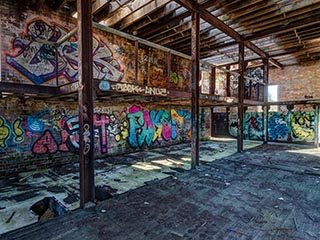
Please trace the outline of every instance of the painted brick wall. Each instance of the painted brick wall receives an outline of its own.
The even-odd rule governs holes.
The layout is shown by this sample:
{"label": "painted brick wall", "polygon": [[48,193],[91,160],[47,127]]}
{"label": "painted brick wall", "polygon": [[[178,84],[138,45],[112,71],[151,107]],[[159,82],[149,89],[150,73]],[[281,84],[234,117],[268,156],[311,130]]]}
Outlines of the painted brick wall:
{"label": "painted brick wall", "polygon": [[290,66],[285,67],[283,70],[274,68],[270,69],[269,78],[269,84],[274,84],[279,85],[279,101],[296,100],[304,100],[307,98],[304,96],[313,96],[314,99],[320,99],[320,61],[314,61],[306,64]]}
{"label": "painted brick wall", "polygon": [[[316,115],[315,111],[298,111],[286,110],[288,111],[276,112],[270,112],[268,120],[268,133],[269,141],[273,141],[282,142],[280,141],[288,142],[313,143],[315,139],[316,135]],[[263,121],[263,112],[246,112],[244,116],[244,139],[261,140],[264,138]],[[237,119],[237,113],[230,113],[229,118],[229,134],[234,137],[237,137],[238,128]]]}
{"label": "painted brick wall", "polygon": [[[30,1],[17,0],[13,1],[4,0],[0,2],[1,81],[38,85],[57,86],[55,74],[58,65],[58,84],[70,83],[77,80],[76,64],[77,60],[77,37],[73,37],[58,47],[59,64],[55,63],[55,49],[51,46],[38,40],[55,41],[75,27],[74,20],[66,18],[64,13],[57,13],[49,10],[45,4],[39,7],[31,5]],[[70,163],[78,160],[78,132],[77,105],[72,102],[41,101],[25,97],[6,96],[0,99],[0,176],[12,173]],[[153,148],[190,141],[191,135],[191,116],[190,109],[183,107],[159,106],[152,104],[141,104],[134,102],[123,105],[113,102],[95,103],[94,127],[95,156],[99,157],[141,150],[147,148]],[[94,76],[102,82],[108,80],[117,82],[124,87],[126,83],[135,83],[135,57],[134,42],[94,28],[93,46],[94,58]],[[163,51],[149,49],[139,44],[138,61],[140,71],[138,75],[138,83],[157,88],[166,85],[166,62],[161,60],[161,55],[167,60],[167,56]],[[170,89],[181,90],[188,90],[190,83],[190,61],[172,54],[171,78]],[[210,134],[210,112],[206,109],[201,109],[200,136],[206,139]],[[107,85],[99,84],[100,90],[107,90]],[[155,74],[161,67],[162,71],[159,76]],[[152,53],[152,57],[147,55],[146,50]],[[148,69],[141,67],[151,65]]]}
{"label": "painted brick wall", "polygon": [[[13,97],[8,97],[0,99],[0,175],[5,175],[11,173],[65,164],[78,160],[78,130],[77,107],[75,103],[65,102],[43,101]],[[155,148],[190,141],[191,137],[191,115],[190,110],[183,107],[158,106],[150,104],[133,104],[120,105],[114,102],[96,103],[94,110],[94,122],[95,156],[99,157],[135,151],[148,148]],[[201,138],[207,138],[210,133],[210,115],[208,109],[201,109]]]}

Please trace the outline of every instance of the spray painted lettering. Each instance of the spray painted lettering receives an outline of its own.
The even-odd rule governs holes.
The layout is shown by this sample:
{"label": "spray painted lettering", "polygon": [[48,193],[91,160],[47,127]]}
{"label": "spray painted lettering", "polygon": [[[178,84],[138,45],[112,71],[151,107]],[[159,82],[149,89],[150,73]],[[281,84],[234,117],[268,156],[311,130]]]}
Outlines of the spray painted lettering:
{"label": "spray painted lettering", "polygon": [[[35,19],[26,25],[26,34],[23,38],[17,37],[13,39],[12,44],[13,53],[6,53],[6,62],[15,69],[36,85],[40,85],[55,78],[57,73],[59,77],[63,77],[70,82],[77,80],[77,67],[78,63],[77,42],[77,38],[73,37],[63,43],[56,48],[53,44],[63,37],[67,34],[67,30],[55,23],[49,24],[40,19]],[[111,50],[100,40],[95,37],[93,39],[93,70],[94,78],[99,79],[106,79],[112,81],[120,81],[123,76],[120,65],[114,58]],[[46,44],[42,41],[46,41],[52,44]]]}
{"label": "spray painted lettering", "polygon": [[190,113],[186,111],[176,111],[172,109],[170,113],[165,110],[157,110],[159,111],[152,110],[150,111],[134,105],[129,110],[127,116],[129,124],[129,135],[128,139],[130,146],[135,148],[142,147],[145,143],[148,147],[156,142],[160,145],[162,141],[176,140],[180,133],[181,139],[189,138],[190,134],[190,128],[186,129],[184,125],[186,120],[190,121]]}
{"label": "spray painted lettering", "polygon": [[[111,86],[111,88],[115,91],[122,92],[126,92],[140,94],[152,95],[161,96],[167,96],[168,93],[166,89],[164,88],[151,87],[147,86],[142,86],[125,83],[118,83],[116,84]],[[103,91],[105,89],[100,87],[100,90]]]}
{"label": "spray painted lettering", "polygon": [[314,139],[315,137],[315,117],[314,112],[293,112],[292,115],[290,123],[291,123],[291,128],[294,139],[295,138],[302,141],[309,141]]}

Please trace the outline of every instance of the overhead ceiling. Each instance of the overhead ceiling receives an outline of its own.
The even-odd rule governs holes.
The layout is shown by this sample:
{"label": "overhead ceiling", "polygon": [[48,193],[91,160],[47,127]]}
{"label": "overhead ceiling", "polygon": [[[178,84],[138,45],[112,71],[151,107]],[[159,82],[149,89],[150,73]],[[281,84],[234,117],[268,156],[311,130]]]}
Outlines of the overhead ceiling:
{"label": "overhead ceiling", "polygon": [[[260,58],[255,49],[274,60],[275,65],[289,65],[301,63],[313,60],[320,60],[320,0],[200,0],[196,1],[188,0],[179,0],[175,1],[165,0],[94,0],[93,5],[93,17],[94,21],[186,54],[191,55],[191,10],[196,8],[200,14],[200,58],[216,65],[234,64],[238,62],[238,41],[244,41],[248,43],[245,53],[245,59],[254,61]],[[53,9],[70,9],[70,15],[76,11],[76,0],[52,0],[48,1]]]}

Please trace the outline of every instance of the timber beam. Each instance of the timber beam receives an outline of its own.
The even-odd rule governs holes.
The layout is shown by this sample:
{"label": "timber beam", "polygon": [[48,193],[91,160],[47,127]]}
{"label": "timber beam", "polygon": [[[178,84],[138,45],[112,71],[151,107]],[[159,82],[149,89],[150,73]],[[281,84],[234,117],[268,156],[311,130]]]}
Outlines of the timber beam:
{"label": "timber beam", "polygon": [[2,93],[13,93],[25,95],[31,94],[29,95],[45,95],[52,96],[58,94],[59,90],[59,89],[53,86],[41,86],[25,84],[18,83],[20,84],[8,82],[0,82],[0,88]]}
{"label": "timber beam", "polygon": [[201,8],[201,5],[194,2],[190,0],[174,0],[179,4],[187,9],[192,12],[197,12],[201,15],[202,19],[206,21],[235,40],[237,43],[244,42],[245,47],[249,48],[250,49],[261,56],[263,58],[268,58],[270,63],[277,67],[282,69],[283,65],[276,60],[272,58],[270,58],[269,57],[267,53],[266,53],[251,42],[249,41],[244,41],[243,37],[237,32],[233,29],[231,28],[222,21],[203,8]]}

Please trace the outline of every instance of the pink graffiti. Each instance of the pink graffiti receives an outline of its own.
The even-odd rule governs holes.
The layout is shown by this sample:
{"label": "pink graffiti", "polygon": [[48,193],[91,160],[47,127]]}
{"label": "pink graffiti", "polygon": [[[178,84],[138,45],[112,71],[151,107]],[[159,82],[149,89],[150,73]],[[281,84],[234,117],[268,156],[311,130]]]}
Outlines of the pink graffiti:
{"label": "pink graffiti", "polygon": [[129,113],[135,113],[139,111],[140,111],[140,107],[135,105],[133,105],[133,106],[129,108]]}
{"label": "pink graffiti", "polygon": [[95,127],[99,127],[101,128],[100,132],[101,140],[101,151],[102,153],[106,153],[107,151],[107,141],[106,130],[106,126],[110,123],[110,119],[104,115],[101,115],[99,120],[97,120],[97,115],[94,115],[94,125]]}
{"label": "pink graffiti", "polygon": [[46,130],[43,134],[34,144],[32,148],[32,150],[33,152],[38,154],[51,153],[56,153],[58,149],[58,148],[57,144],[50,131],[48,130]]}
{"label": "pink graffiti", "polygon": [[171,139],[172,128],[173,127],[164,123],[161,124],[163,125],[162,132],[162,137],[167,141]]}
{"label": "pink graffiti", "polygon": [[60,134],[61,134],[61,138],[62,142],[59,146],[59,151],[66,152],[70,151],[69,150],[69,148],[68,148],[66,143],[68,140],[69,135],[67,131],[66,130],[62,130]]}

